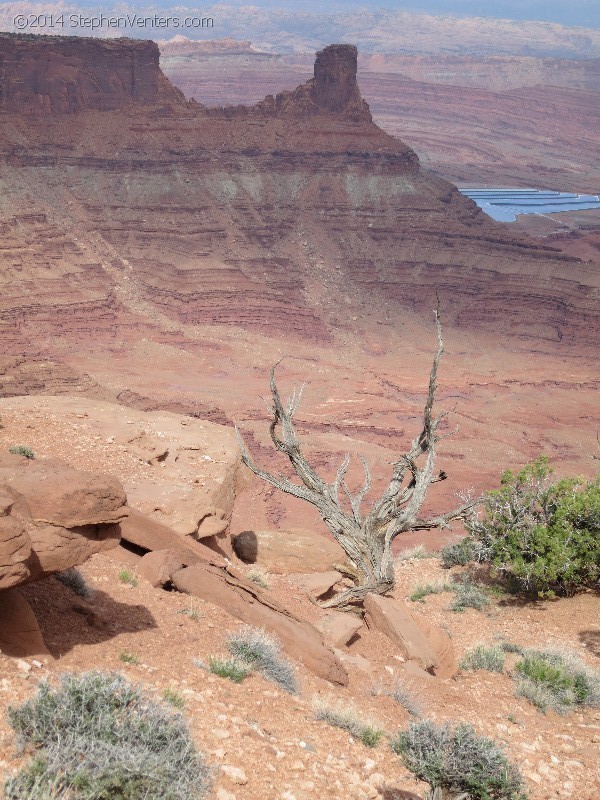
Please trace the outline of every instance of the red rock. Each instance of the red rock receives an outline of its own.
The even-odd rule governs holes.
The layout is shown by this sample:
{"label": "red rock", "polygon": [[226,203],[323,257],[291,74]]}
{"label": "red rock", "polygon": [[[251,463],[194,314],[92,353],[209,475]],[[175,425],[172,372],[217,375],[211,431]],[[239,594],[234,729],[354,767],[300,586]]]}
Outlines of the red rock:
{"label": "red rock", "polygon": [[303,663],[305,667],[316,675],[333,683],[346,686],[348,682],[347,673],[337,657],[323,642],[321,635],[311,624],[296,617],[230,567],[223,569],[207,563],[197,563],[174,574],[171,581],[178,589],[220,606],[230,614],[248,624],[265,629],[279,637],[286,654]]}
{"label": "red rock", "polygon": [[29,604],[16,588],[0,592],[0,651],[5,654],[18,657],[41,656],[39,655],[50,656],[45,644],[35,616]]}
{"label": "red rock", "polygon": [[136,102],[148,103],[165,101],[180,104],[184,99],[182,94],[164,78],[159,68],[159,53],[157,44],[149,41],[84,39],[78,37],[46,36],[17,36],[0,38],[0,62],[2,66],[3,82],[0,104],[0,109],[30,113],[71,113],[85,109],[107,110],[127,107]]}
{"label": "red rock", "polygon": [[328,612],[319,620],[315,623],[315,627],[322,633],[326,641],[330,643],[333,647],[339,648],[345,646],[356,634],[363,626],[363,621],[361,618],[349,613],[332,612]]}
{"label": "red rock", "polygon": [[320,597],[332,589],[343,577],[340,572],[334,570],[326,572],[321,572],[305,574],[292,574],[288,576],[290,580],[302,590],[314,598]]}
{"label": "red rock", "polygon": [[343,550],[336,542],[311,530],[296,528],[287,530],[275,530],[243,531],[233,538],[233,547],[236,554],[244,563],[259,563],[275,574],[284,574],[305,572],[308,567],[316,572],[328,572],[338,563],[344,562],[346,558]]}
{"label": "red rock", "polygon": [[170,582],[173,574],[182,569],[183,565],[182,559],[177,550],[158,550],[145,554],[141,559],[136,566],[137,572],[147,580],[155,587],[163,586]]}
{"label": "red rock", "polygon": [[449,636],[440,628],[429,623],[425,618],[410,611],[406,605],[393,599],[369,593],[365,600],[366,620],[368,627],[378,629],[399,646],[402,656],[408,661],[414,661],[422,669],[439,677],[449,677],[457,673],[458,668]]}
{"label": "red rock", "polygon": [[128,516],[120,524],[122,539],[146,551],[161,551],[168,550],[176,552],[182,563],[186,566],[201,560],[220,566],[226,565],[226,561],[211,549],[189,537],[182,536],[167,526],[148,517],[136,510],[130,508]]}
{"label": "red rock", "polygon": [[14,493],[13,513],[18,513],[32,518],[38,523],[47,523],[67,528],[74,528],[83,526],[113,524],[121,521],[125,516],[126,495],[119,481],[114,477],[79,471],[56,459],[24,459],[18,456],[2,456],[0,460],[0,481],[5,481]]}
{"label": "red rock", "polygon": [[0,588],[7,588],[32,581],[82,563],[93,554],[116,546],[120,537],[118,522],[126,515],[126,497],[120,483],[114,478],[76,470],[60,461],[52,459],[28,460],[21,457],[3,454],[0,458],[0,497],[4,515],[0,517]]}

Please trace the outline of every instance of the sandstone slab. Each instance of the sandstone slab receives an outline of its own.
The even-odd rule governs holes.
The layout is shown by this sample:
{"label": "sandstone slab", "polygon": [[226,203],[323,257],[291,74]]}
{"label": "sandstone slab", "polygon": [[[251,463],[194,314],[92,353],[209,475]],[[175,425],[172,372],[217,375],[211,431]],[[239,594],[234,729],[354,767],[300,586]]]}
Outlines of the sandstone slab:
{"label": "sandstone slab", "polygon": [[330,643],[333,647],[339,648],[345,646],[358,632],[363,627],[363,623],[362,619],[349,613],[332,612],[326,613],[314,626],[323,634],[326,641]]}
{"label": "sandstone slab", "polygon": [[348,685],[348,674],[331,649],[324,644],[321,635],[313,625],[298,618],[230,567],[220,568],[210,564],[200,562],[174,573],[172,581],[176,588],[220,606],[234,617],[250,625],[263,628],[276,635],[288,655],[304,664],[314,674],[335,684]]}
{"label": "sandstone slab", "polygon": [[176,550],[170,549],[166,550],[158,550],[145,554],[136,566],[138,573],[147,580],[148,580],[153,587],[164,586],[170,582],[173,574],[183,568],[183,562],[181,556]]}
{"label": "sandstone slab", "polygon": [[458,668],[451,641],[447,633],[440,628],[429,623],[425,618],[410,611],[406,605],[396,600],[378,595],[370,594],[365,598],[366,621],[368,626],[383,633],[398,646],[403,657],[408,661],[413,661],[422,669],[439,677],[449,677],[457,673]]}
{"label": "sandstone slab", "polygon": [[0,517],[0,589],[10,588],[83,563],[93,554],[116,546],[120,538],[119,521],[126,516],[126,497],[120,483],[112,477],[78,471],[55,459],[29,460],[22,457],[3,454],[0,458],[0,494],[2,513]]}
{"label": "sandstone slab", "polygon": [[233,547],[236,554],[244,563],[257,563],[263,565],[271,572],[277,574],[285,574],[306,572],[307,567],[316,572],[327,572],[332,570],[336,564],[345,561],[345,553],[337,543],[314,531],[300,528],[294,528],[286,530],[245,530],[233,538]]}
{"label": "sandstone slab", "polygon": [[306,574],[290,575],[289,577],[295,585],[312,597],[318,598],[327,593],[343,578],[342,574],[334,570],[326,572],[310,573]]}

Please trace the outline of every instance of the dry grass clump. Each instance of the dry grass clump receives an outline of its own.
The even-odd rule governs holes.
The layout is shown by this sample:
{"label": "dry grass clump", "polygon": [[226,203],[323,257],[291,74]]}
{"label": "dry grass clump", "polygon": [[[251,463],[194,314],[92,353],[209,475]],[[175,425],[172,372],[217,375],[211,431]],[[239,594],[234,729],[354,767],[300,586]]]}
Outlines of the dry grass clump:
{"label": "dry grass clump", "polygon": [[348,731],[354,738],[359,740],[368,747],[375,747],[383,735],[383,730],[377,722],[363,716],[357,708],[348,702],[333,698],[324,699],[316,697],[313,701],[313,708],[316,719],[324,721],[333,726]]}
{"label": "dry grass clump", "polygon": [[270,588],[269,572],[262,565],[255,564],[250,567],[246,574],[246,578],[265,590]]}
{"label": "dry grass clump", "polygon": [[299,690],[294,668],[281,654],[281,648],[277,640],[263,630],[246,626],[232,635],[229,640],[228,645],[230,651],[234,658],[256,670],[269,680],[275,683],[290,694],[297,694]]}
{"label": "dry grass clump", "polygon": [[76,594],[86,599],[90,599],[93,595],[93,590],[90,589],[80,571],[74,567],[57,573],[56,572],[55,577]]}
{"label": "dry grass clump", "polygon": [[9,709],[9,720],[17,735],[20,747],[37,751],[34,759],[5,784],[5,797],[9,800],[47,800],[54,797],[72,800],[146,800],[151,797],[163,800],[201,800],[209,790],[209,770],[202,757],[196,750],[186,724],[181,716],[168,710],[120,675],[93,671],[84,673],[62,675],[58,689],[43,681],[37,695],[19,707]]}
{"label": "dry grass clump", "polygon": [[504,671],[505,657],[505,652],[501,645],[497,645],[487,646],[479,643],[476,647],[466,653],[459,666],[462,669],[473,671],[477,671],[481,670],[500,673]]}

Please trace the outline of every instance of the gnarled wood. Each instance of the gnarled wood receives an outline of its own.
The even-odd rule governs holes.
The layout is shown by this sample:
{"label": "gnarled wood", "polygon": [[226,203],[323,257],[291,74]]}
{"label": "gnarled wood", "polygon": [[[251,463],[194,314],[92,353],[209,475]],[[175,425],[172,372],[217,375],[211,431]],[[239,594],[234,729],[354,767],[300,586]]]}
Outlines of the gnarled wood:
{"label": "gnarled wood", "polygon": [[357,584],[321,604],[325,607],[349,608],[361,604],[368,593],[384,594],[394,588],[395,582],[391,544],[400,533],[407,531],[447,527],[451,520],[465,517],[475,505],[476,500],[470,500],[451,511],[433,518],[424,519],[419,516],[430,485],[447,478],[446,472],[435,472],[436,444],[442,437],[436,432],[446,413],[434,416],[433,412],[439,364],[444,351],[439,307],[434,311],[437,334],[437,348],[430,373],[428,391],[423,414],[423,426],[408,452],[400,456],[394,464],[390,483],[365,517],[360,509],[371,486],[371,474],[366,460],[361,456],[365,477],[363,487],[353,495],[344,480],[350,461],[350,454],[345,456],[331,484],[322,479],[302,454],[293,419],[302,397],[302,388],[283,404],[275,379],[276,364],[270,370],[271,410],[273,416],[269,428],[271,438],[276,449],[286,455],[301,483],[296,483],[283,475],[270,473],[254,463],[236,426],[243,463],[259,477],[282,491],[304,500],[317,508],[321,517],[348,557],[349,565],[338,567]]}

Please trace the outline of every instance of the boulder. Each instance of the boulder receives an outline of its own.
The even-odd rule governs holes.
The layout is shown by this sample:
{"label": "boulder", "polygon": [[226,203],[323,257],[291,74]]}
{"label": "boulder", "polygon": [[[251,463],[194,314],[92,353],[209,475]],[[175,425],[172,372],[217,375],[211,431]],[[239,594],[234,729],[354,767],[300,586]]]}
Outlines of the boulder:
{"label": "boulder", "polygon": [[423,616],[415,614],[404,604],[394,599],[369,593],[365,599],[366,621],[369,628],[373,628],[383,633],[400,648],[401,655],[408,661],[415,662],[421,669],[439,677],[449,677],[457,674],[458,668],[451,641],[447,633],[440,628],[429,623]]}
{"label": "boulder", "polygon": [[10,589],[0,593],[0,650],[3,654],[16,657],[49,656],[49,652],[45,644],[34,613],[26,599],[21,595],[18,589]]}
{"label": "boulder", "polygon": [[116,546],[120,538],[119,523],[127,513],[125,494],[119,482],[112,477],[79,471],[55,459],[29,460],[19,456],[8,456],[3,454],[0,460],[0,590],[30,582],[83,563],[93,554]]}
{"label": "boulder", "polygon": [[212,564],[199,562],[175,573],[172,577],[173,584],[178,589],[221,607],[234,617],[250,625],[266,629],[277,636],[287,654],[300,662],[314,674],[335,684],[347,686],[348,678],[346,671],[331,649],[324,644],[321,635],[313,625],[296,617],[254,584],[247,580],[231,567],[220,568]]}
{"label": "boulder", "polygon": [[0,482],[7,484],[12,492],[14,500],[13,512],[32,519],[37,523],[46,523],[70,529],[91,525],[115,524],[125,517],[126,496],[123,487],[115,477],[76,470],[58,459],[27,459],[14,455],[11,460],[4,456],[0,462]]}
{"label": "boulder", "polygon": [[349,613],[342,613],[332,611],[327,613],[314,625],[323,635],[326,641],[336,648],[340,648],[346,645],[357,633],[363,625],[363,619]]}
{"label": "boulder", "polygon": [[181,556],[177,550],[168,549],[166,550],[158,550],[146,553],[136,566],[137,572],[155,587],[164,586],[170,582],[173,574],[182,569],[184,565]]}
{"label": "boulder", "polygon": [[271,572],[276,574],[305,573],[308,567],[315,572],[326,572],[332,570],[336,564],[347,560],[344,551],[335,541],[311,530],[298,528],[280,530],[244,531],[233,538],[233,547],[236,554],[244,563],[258,563],[264,566]]}

